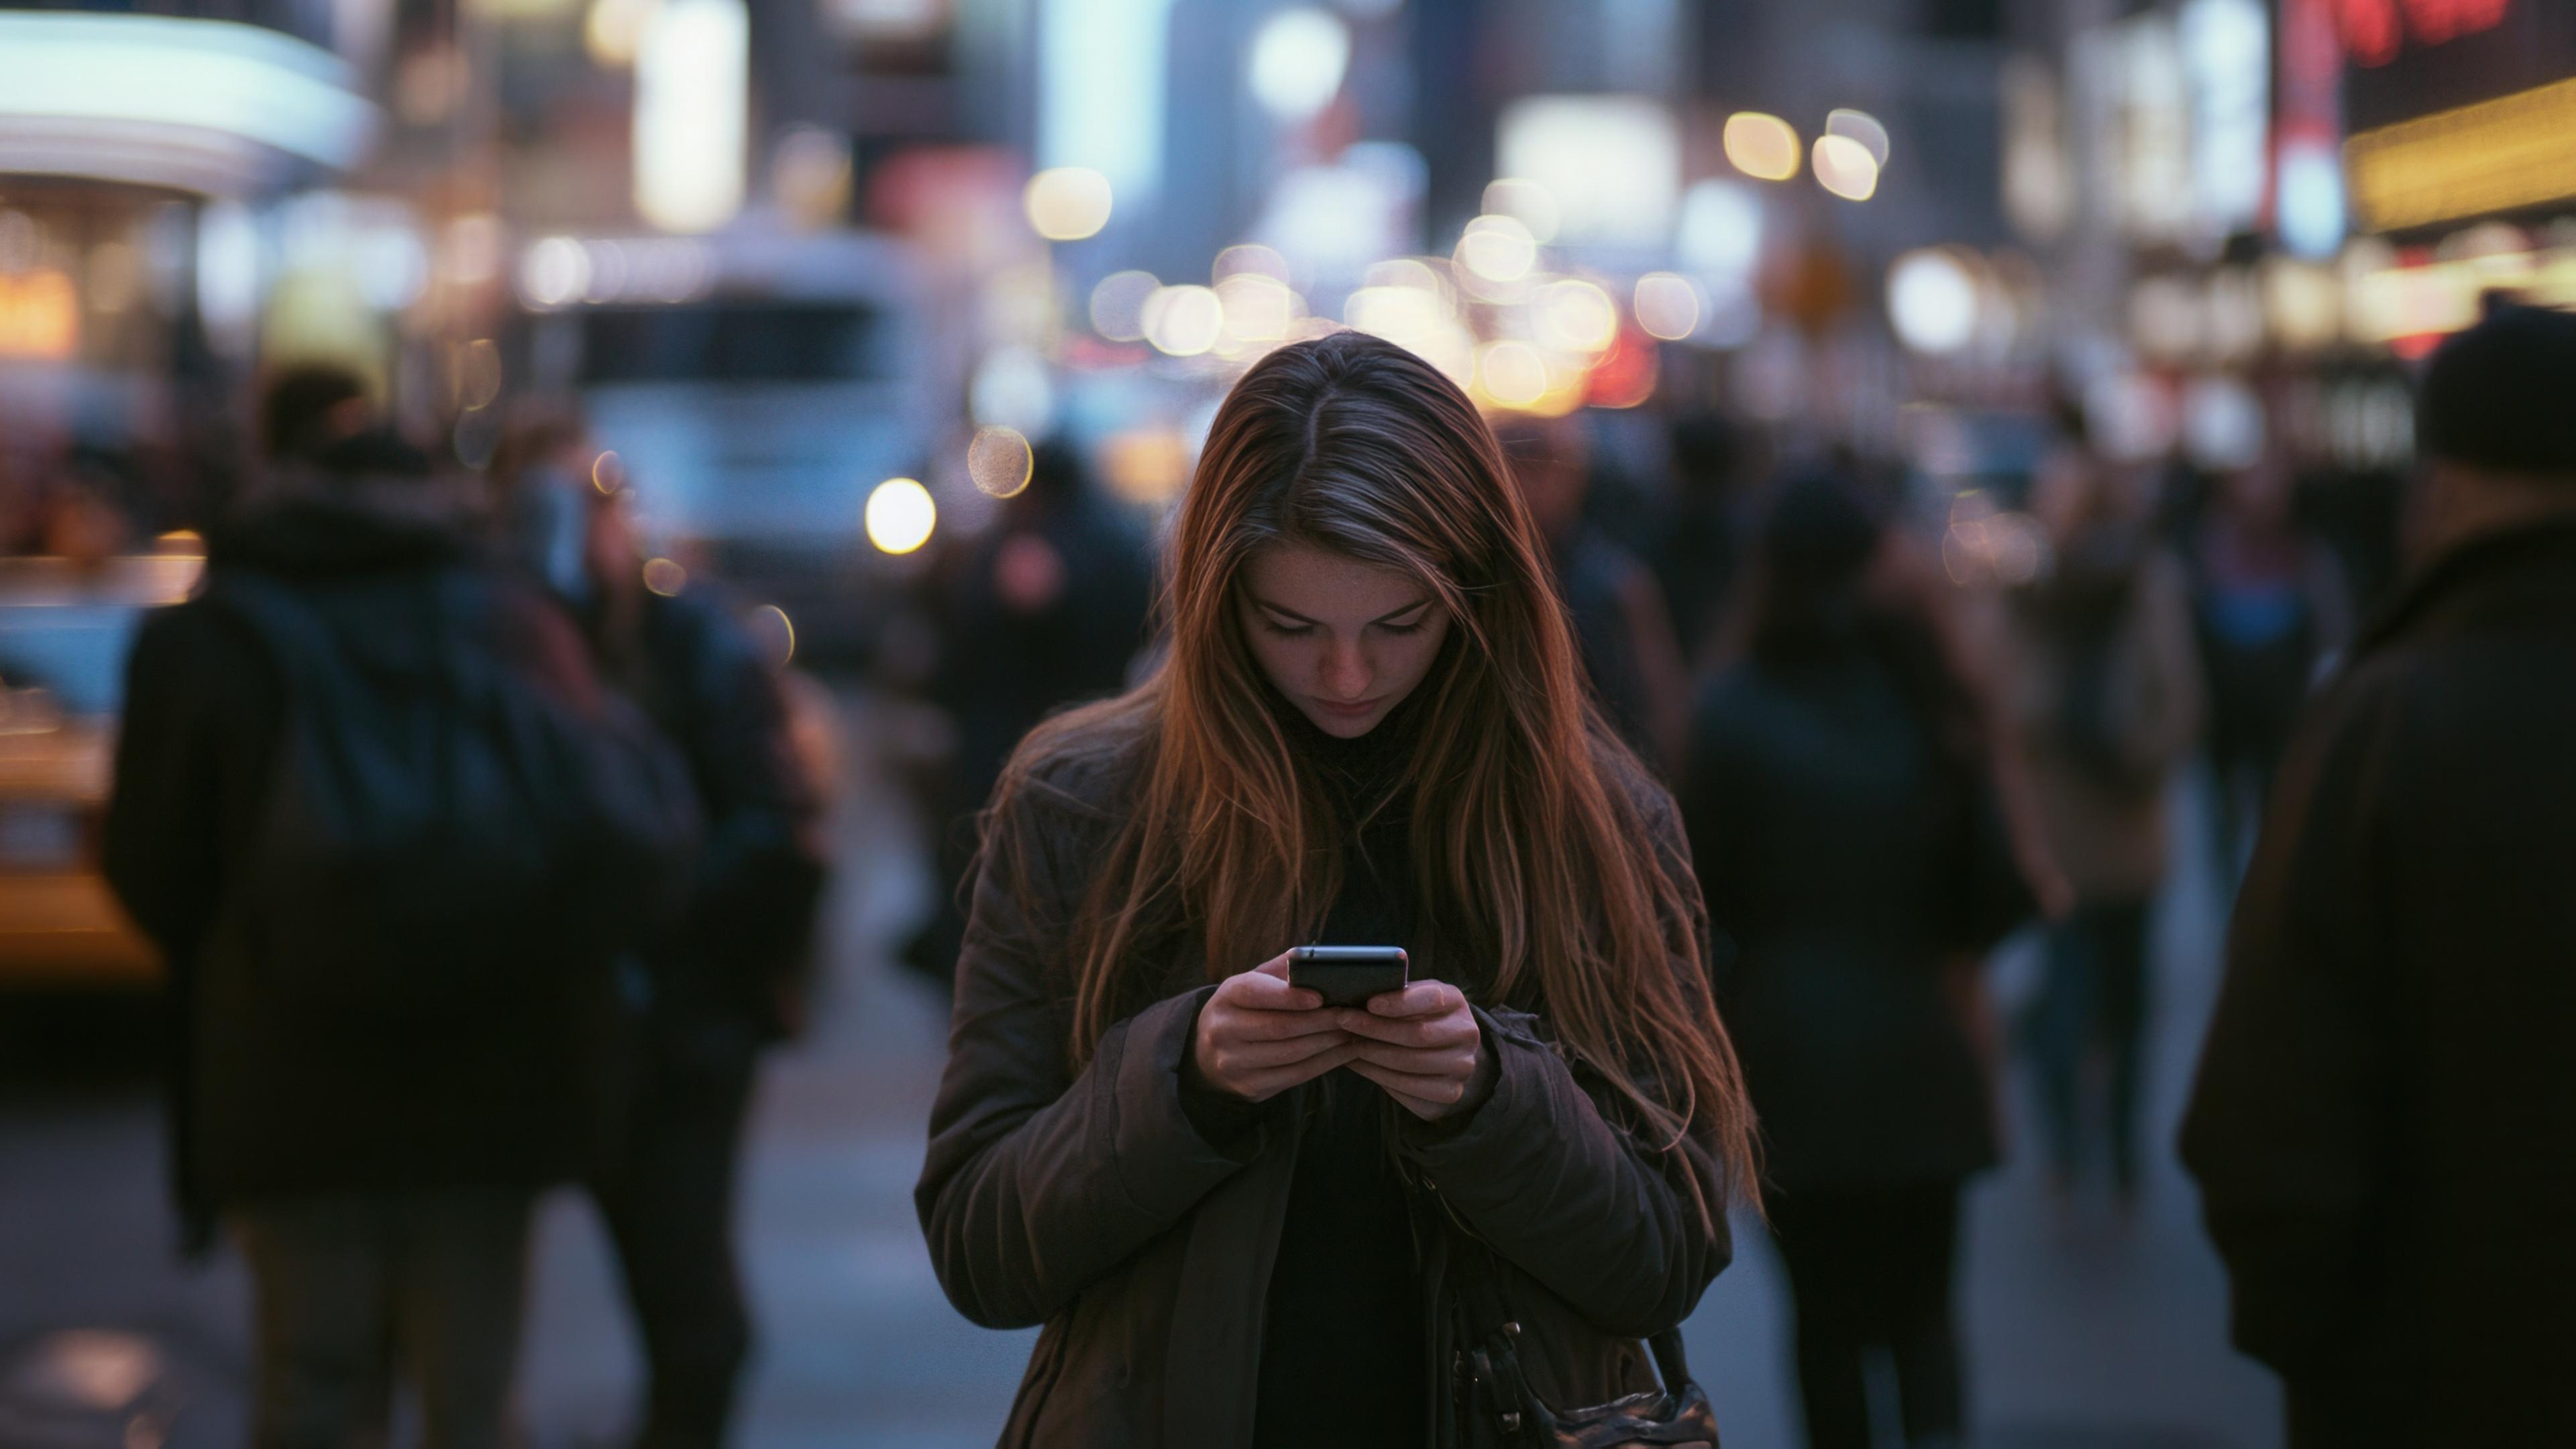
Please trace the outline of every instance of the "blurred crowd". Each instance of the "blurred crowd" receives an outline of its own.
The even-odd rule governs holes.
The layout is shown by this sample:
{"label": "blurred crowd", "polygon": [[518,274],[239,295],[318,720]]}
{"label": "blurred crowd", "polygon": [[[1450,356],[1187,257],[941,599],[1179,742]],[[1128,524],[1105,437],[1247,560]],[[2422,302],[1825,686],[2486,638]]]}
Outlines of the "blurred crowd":
{"label": "blurred crowd", "polygon": [[[1965,1428],[1955,1294],[1962,1189],[1999,1160],[2007,1059],[2020,1058],[2056,1192],[2134,1209],[2152,1141],[2140,1126],[2155,904],[2166,886],[2177,787],[2206,788],[2223,894],[2253,858],[2256,880],[2189,1145],[2239,1286],[2239,1341],[2291,1376],[2293,1413],[2332,1426],[2355,1398],[2300,1393],[2321,1307],[2381,1271],[2369,1242],[2389,1179],[2426,1211],[2460,1212],[2403,1157],[2439,1130],[2374,1126],[2390,1081],[2353,1065],[2406,1030],[2316,980],[2317,931],[2363,955],[2438,947],[2351,939],[2373,899],[2473,888],[2394,861],[2538,809],[2466,794],[2381,841],[2333,773],[2389,769],[2367,702],[2335,694],[2344,728],[2294,774],[2293,738],[2394,591],[2395,509],[2356,509],[2269,433],[2225,470],[2113,453],[2072,405],[2044,413],[2033,466],[1965,493],[1907,469],[1698,408],[1497,417],[1496,432],[1539,531],[1604,719],[1673,784],[1723,952],[1716,987],[1765,1131],[1765,1212],[1792,1285],[1805,1423],[1817,1449],[1872,1444],[1868,1362],[1892,1362],[1906,1443],[1952,1444]],[[793,666],[790,628],[640,546],[622,477],[569,403],[516,402],[486,470],[440,468],[387,425],[353,376],[305,368],[269,381],[258,463],[206,530],[208,584],[146,625],[132,659],[105,859],[116,890],[168,956],[177,1003],[173,1172],[194,1225],[231,1218],[258,1283],[262,1443],[327,1442],[383,1413],[397,1361],[418,1383],[435,1443],[498,1442],[535,1191],[568,1177],[589,1185],[611,1229],[652,1367],[644,1444],[721,1443],[753,1332],[733,1263],[731,1197],[756,1060],[801,1025],[839,735],[830,691]],[[878,665],[879,685],[918,690],[946,722],[917,780],[942,902],[901,958],[941,991],[956,965],[979,812],[1024,733],[1057,709],[1129,687],[1156,666],[1156,543],[1070,436],[1035,446],[1027,485],[914,579],[931,647]],[[2454,533],[2533,532],[2576,462],[2543,419],[2495,413],[2480,389],[2569,360],[2565,319],[2532,312],[2471,333],[2425,406],[2437,464],[2505,483],[2449,485]],[[63,480],[13,494],[14,539],[100,556],[117,479],[72,458]],[[2009,1018],[1990,990],[1988,956],[2025,928],[2039,939],[2040,984]],[[2565,569],[2527,565],[2525,666],[2547,674]],[[2454,1284],[2404,1282],[2446,1324],[2507,1292],[2474,1252]],[[2533,901],[2490,889],[2458,928],[2527,954]],[[2549,719],[2558,686],[2497,656],[2479,677]],[[2027,567],[1980,570],[1971,526],[2010,534]],[[2422,1336],[2399,1323],[2334,1366],[2332,1382]],[[2527,1143],[2496,1142],[2478,1189],[2504,1196]],[[2283,799],[2323,844],[2284,841],[2262,812]],[[442,713],[402,685],[429,673],[459,681]],[[319,970],[354,949],[389,963],[365,981]],[[2554,756],[2520,766],[2543,804],[2566,767]],[[2361,1097],[2299,1106],[2282,1073]],[[2310,1223],[2351,1240],[2284,1245]],[[2280,1151],[2327,1155],[2288,1177]]]}

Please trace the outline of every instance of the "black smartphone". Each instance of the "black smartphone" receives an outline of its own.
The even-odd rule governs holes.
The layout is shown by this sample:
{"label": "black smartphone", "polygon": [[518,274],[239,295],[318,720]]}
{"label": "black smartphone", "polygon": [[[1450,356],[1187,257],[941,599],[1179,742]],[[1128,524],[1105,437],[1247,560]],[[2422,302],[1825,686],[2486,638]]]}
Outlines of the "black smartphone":
{"label": "black smartphone", "polygon": [[1359,1007],[1378,994],[1404,989],[1409,980],[1408,956],[1402,948],[1387,946],[1301,946],[1290,951],[1290,984],[1318,992],[1326,1006]]}

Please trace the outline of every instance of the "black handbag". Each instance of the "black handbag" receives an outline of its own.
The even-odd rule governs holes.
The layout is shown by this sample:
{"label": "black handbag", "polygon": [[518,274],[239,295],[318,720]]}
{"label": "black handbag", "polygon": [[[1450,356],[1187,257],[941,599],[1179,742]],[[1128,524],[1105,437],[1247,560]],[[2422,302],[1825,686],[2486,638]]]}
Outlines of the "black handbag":
{"label": "black handbag", "polygon": [[1452,1252],[1465,1328],[1461,1352],[1469,1378],[1462,1388],[1462,1412],[1478,1413],[1503,1444],[1518,1449],[1623,1449],[1627,1446],[1667,1446],[1671,1449],[1720,1449],[1713,1405],[1690,1375],[1679,1329],[1669,1329],[1646,1340],[1662,1386],[1591,1407],[1556,1409],[1541,1401],[1522,1371],[1517,1350],[1523,1326],[1509,1316],[1500,1296],[1490,1248],[1470,1239],[1456,1244]]}

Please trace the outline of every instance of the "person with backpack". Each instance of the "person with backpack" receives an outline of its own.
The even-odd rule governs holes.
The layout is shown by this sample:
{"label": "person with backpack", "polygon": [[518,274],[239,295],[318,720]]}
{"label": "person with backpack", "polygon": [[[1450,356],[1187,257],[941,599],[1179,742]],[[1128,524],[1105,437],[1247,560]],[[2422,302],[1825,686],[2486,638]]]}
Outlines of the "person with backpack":
{"label": "person with backpack", "polygon": [[575,612],[603,676],[638,704],[682,754],[706,823],[707,845],[671,928],[643,945],[646,997],[618,1133],[589,1182],[610,1231],[643,1340],[648,1376],[641,1449],[712,1449],[723,1442],[753,1334],[733,1244],[735,1184],[760,1051],[801,1024],[817,907],[828,869],[820,787],[798,759],[779,668],[707,587],[691,584],[666,592],[645,587],[630,495],[596,463],[601,454],[575,410],[538,400],[515,416],[494,462],[506,548]]}
{"label": "person with backpack", "polygon": [[[1677,1328],[1730,1255],[1726,1214],[1758,1178],[1742,1080],[1709,992],[1710,932],[1673,801],[1590,700],[1542,537],[1491,431],[1459,387],[1411,351],[1347,331],[1269,352],[1222,402],[1171,536],[1170,651],[1128,694],[1053,717],[1023,742],[995,791],[959,970],[949,1052],[915,1200],[934,1267],[952,1303],[980,1325],[1044,1327],[1000,1437],[1003,1445],[1209,1449],[1449,1449],[1517,1443],[1715,1443],[1713,1410],[1689,1380]],[[1311,980],[1291,952],[1302,944],[1364,948],[1360,980]]]}
{"label": "person with backpack", "polygon": [[166,958],[175,1026],[173,1171],[184,1214],[201,1228],[219,1213],[249,1264],[254,1301],[253,1443],[260,1447],[362,1443],[385,1434],[396,1372],[412,1385],[432,1449],[482,1449],[502,1442],[533,1203],[540,1189],[584,1173],[607,1125],[622,1016],[614,963],[654,926],[696,851],[696,813],[679,763],[639,717],[602,686],[564,612],[481,559],[458,491],[390,433],[362,429],[282,460],[208,532],[209,568],[199,596],[149,617],[135,642],[103,850],[108,881]]}
{"label": "person with backpack", "polygon": [[[2200,735],[2203,695],[2181,566],[2150,536],[2136,476],[2079,443],[2046,460],[2033,486],[2032,512],[2053,543],[2054,571],[2013,596],[2004,627],[2001,704],[2023,749],[2045,851],[2072,890],[2072,912],[2049,927],[2041,987],[2024,1022],[2048,1153],[2060,1192],[2070,1191],[2097,1147],[2105,1150],[2114,1191],[2123,1204],[2134,1203],[2142,1168],[2138,1133],[2149,984],[2149,920],[2165,874],[2168,845],[2165,793],[2172,772]],[[2098,1114],[2088,1089],[2098,1060],[2102,1085]]]}

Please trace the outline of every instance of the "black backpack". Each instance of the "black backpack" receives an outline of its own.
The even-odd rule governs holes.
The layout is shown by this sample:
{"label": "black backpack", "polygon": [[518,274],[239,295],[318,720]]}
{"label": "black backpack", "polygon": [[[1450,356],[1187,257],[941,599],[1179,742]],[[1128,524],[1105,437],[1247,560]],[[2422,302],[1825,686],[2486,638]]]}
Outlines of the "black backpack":
{"label": "black backpack", "polygon": [[206,597],[249,626],[276,662],[288,702],[250,857],[233,868],[227,906],[265,1009],[314,1012],[351,1025],[459,1025],[546,999],[655,929],[678,899],[697,844],[698,815],[684,766],[636,710],[602,691],[603,708],[589,713],[501,652],[501,631],[513,627],[496,583],[463,568],[413,576],[307,586],[236,568],[216,575]]}

